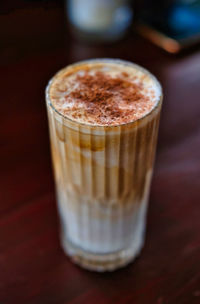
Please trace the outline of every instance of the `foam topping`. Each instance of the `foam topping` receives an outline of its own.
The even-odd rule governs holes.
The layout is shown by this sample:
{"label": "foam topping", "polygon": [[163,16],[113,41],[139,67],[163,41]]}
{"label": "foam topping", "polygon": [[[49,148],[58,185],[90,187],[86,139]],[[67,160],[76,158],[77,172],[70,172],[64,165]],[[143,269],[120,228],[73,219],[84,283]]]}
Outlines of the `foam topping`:
{"label": "foam topping", "polygon": [[137,66],[130,64],[126,65],[122,63],[94,61],[93,62],[83,63],[65,68],[54,77],[49,89],[49,95],[52,103],[56,110],[65,116],[75,121],[92,125],[101,125],[103,126],[124,124],[139,119],[149,113],[154,107],[160,99],[161,91],[158,82],[148,73],[144,71]]}

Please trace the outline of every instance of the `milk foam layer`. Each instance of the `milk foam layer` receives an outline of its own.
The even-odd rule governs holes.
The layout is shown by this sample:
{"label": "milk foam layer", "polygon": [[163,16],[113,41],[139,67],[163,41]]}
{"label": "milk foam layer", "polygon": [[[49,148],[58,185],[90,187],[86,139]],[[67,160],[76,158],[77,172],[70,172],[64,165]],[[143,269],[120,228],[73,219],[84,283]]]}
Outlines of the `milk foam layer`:
{"label": "milk foam layer", "polygon": [[112,62],[108,60],[94,60],[83,62],[76,65],[70,66],[60,71],[53,79],[49,89],[49,96],[53,105],[58,112],[76,122],[92,125],[118,125],[134,121],[143,117],[149,113],[155,107],[159,100],[161,95],[161,90],[158,82],[150,73],[134,64],[118,61]]}

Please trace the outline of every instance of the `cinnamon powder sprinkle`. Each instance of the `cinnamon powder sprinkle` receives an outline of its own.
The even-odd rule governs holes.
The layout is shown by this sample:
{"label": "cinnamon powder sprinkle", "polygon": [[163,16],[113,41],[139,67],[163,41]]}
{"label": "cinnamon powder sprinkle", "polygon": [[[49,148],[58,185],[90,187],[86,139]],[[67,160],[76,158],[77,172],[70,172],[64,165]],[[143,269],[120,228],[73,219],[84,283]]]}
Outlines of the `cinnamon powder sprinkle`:
{"label": "cinnamon powder sprinkle", "polygon": [[84,117],[84,121],[94,124],[103,125],[113,125],[125,123],[132,121],[141,117],[152,109],[154,103],[149,96],[145,96],[142,91],[143,87],[142,82],[135,83],[128,79],[128,74],[124,72],[115,77],[113,77],[100,71],[96,71],[93,75],[86,70],[83,74],[79,74],[71,81],[71,85],[76,88],[65,95],[65,102],[75,101],[73,107],[66,107],[61,110],[63,114],[77,120]]}

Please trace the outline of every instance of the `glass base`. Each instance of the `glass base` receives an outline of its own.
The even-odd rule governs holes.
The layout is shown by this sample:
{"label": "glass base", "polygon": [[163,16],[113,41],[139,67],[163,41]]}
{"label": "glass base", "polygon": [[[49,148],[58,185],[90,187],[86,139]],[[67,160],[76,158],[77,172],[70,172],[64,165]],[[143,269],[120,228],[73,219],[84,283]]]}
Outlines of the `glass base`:
{"label": "glass base", "polygon": [[84,268],[88,270],[102,272],[109,271],[113,271],[120,268],[125,266],[131,262],[139,255],[144,243],[144,239],[143,237],[139,239],[135,242],[128,248],[112,253],[102,254],[88,252],[78,247],[73,244],[68,240],[61,236],[61,244],[64,251],[72,260],[75,263]]}

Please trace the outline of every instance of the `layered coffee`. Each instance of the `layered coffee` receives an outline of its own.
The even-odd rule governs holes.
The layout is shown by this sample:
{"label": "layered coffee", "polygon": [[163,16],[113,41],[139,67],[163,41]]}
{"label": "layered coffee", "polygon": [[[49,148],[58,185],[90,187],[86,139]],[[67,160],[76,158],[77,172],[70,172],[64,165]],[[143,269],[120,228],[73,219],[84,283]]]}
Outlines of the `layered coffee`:
{"label": "layered coffee", "polygon": [[47,87],[47,102],[53,163],[56,182],[58,209],[61,218],[62,242],[65,251],[78,263],[89,269],[100,270],[111,270],[126,264],[140,252],[144,239],[145,220],[157,135],[161,102],[161,89],[159,83],[149,72],[134,64],[119,60],[97,59],[75,64],[67,67],[56,74]]}

